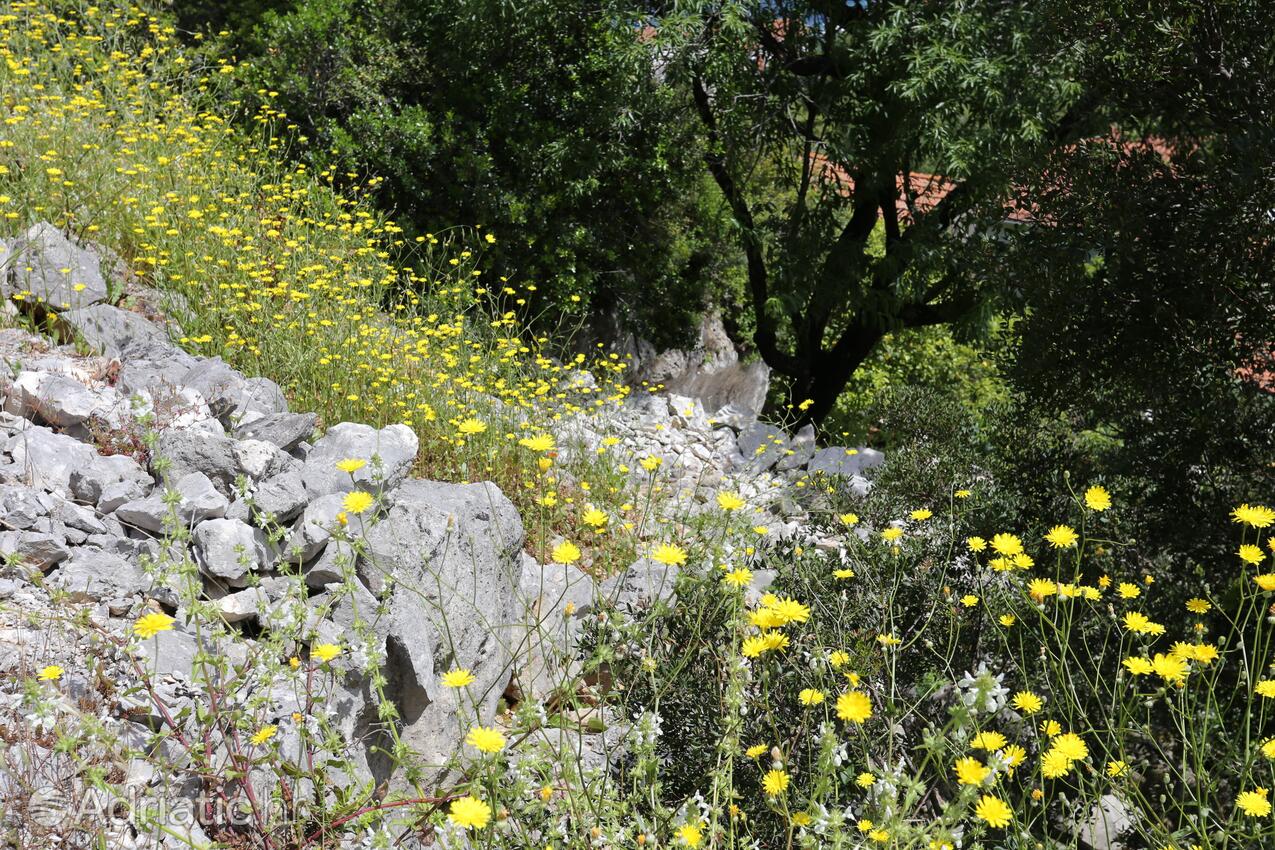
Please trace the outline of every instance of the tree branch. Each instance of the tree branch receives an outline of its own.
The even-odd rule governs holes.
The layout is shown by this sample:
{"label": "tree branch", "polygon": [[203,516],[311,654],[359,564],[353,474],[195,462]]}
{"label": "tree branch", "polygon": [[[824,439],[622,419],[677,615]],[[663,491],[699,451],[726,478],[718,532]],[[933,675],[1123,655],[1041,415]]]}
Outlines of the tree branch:
{"label": "tree branch", "polygon": [[708,134],[709,147],[703,156],[707,167],[730,207],[732,215],[742,232],[750,295],[756,322],[754,340],[762,357],[771,367],[791,377],[800,371],[796,359],[779,349],[774,321],[767,312],[768,290],[768,275],[764,255],[750,207],[730,173],[722,147],[722,143],[709,97],[701,77],[697,73],[692,80],[693,98],[701,120]]}

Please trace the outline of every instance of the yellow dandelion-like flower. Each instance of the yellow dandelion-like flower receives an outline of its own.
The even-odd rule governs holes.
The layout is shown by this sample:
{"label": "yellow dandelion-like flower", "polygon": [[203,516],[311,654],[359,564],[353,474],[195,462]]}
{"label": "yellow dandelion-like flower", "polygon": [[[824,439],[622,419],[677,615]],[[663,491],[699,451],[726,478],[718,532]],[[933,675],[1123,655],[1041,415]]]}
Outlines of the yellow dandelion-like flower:
{"label": "yellow dandelion-like flower", "polygon": [[798,695],[798,698],[802,705],[813,706],[822,703],[825,699],[825,695],[823,691],[811,688],[801,689]]}
{"label": "yellow dandelion-like flower", "polygon": [[366,461],[361,459],[346,458],[339,461],[335,464],[336,468],[347,473],[352,474],[362,469],[366,466]]}
{"label": "yellow dandelion-like flower", "polygon": [[1122,760],[1115,760],[1107,762],[1106,773],[1109,778],[1117,778],[1126,775],[1129,771],[1129,767],[1127,763]]}
{"label": "yellow dandelion-like flower", "polygon": [[563,564],[570,564],[579,560],[581,556],[581,552],[579,548],[569,541],[563,541],[553,548],[551,555],[553,562]]}
{"label": "yellow dandelion-like flower", "polygon": [[1260,564],[1265,558],[1265,554],[1259,546],[1248,544],[1240,546],[1236,553],[1240,559],[1246,563],[1253,565]]}
{"label": "yellow dandelion-like flower", "polygon": [[976,734],[970,743],[971,748],[985,750],[991,752],[1002,749],[1007,745],[1007,741],[1004,735],[998,732],[992,731],[983,731]]}
{"label": "yellow dandelion-like flower", "polygon": [[953,764],[953,769],[956,774],[959,784],[977,786],[982,784],[991,773],[990,769],[975,757],[967,756],[959,759]]}
{"label": "yellow dandelion-like flower", "polygon": [[1163,634],[1165,630],[1164,626],[1153,622],[1143,614],[1139,612],[1127,612],[1123,618],[1123,624],[1128,631],[1140,634],[1147,634],[1158,635]]}
{"label": "yellow dandelion-like flower", "polygon": [[862,724],[872,717],[872,707],[870,698],[865,692],[855,690],[839,695],[836,704],[836,712],[838,717],[844,721]]}
{"label": "yellow dandelion-like flower", "polygon": [[987,542],[984,538],[977,536],[971,536],[966,539],[966,544],[970,551],[975,552],[983,552],[987,547]]}
{"label": "yellow dandelion-like flower", "polygon": [[1268,798],[1268,790],[1263,787],[1258,787],[1253,790],[1242,792],[1237,796],[1236,803],[1237,808],[1245,815],[1251,817],[1265,817],[1271,814],[1272,806]]}
{"label": "yellow dandelion-like flower", "polygon": [[485,432],[488,429],[486,423],[479,419],[470,417],[465,419],[458,423],[457,429],[462,435],[469,436],[474,436]]}
{"label": "yellow dandelion-like flower", "polygon": [[470,670],[463,668],[456,668],[442,675],[441,681],[444,686],[451,688],[461,688],[473,683],[477,679]]}
{"label": "yellow dandelion-like flower", "polygon": [[1052,595],[1058,593],[1058,585],[1052,580],[1040,578],[1036,578],[1031,581],[1028,586],[1028,593],[1030,597],[1039,602]]}
{"label": "yellow dandelion-like flower", "polygon": [[466,738],[466,743],[484,753],[490,754],[498,752],[506,746],[506,738],[498,729],[491,727],[475,726],[469,732]]}
{"label": "yellow dandelion-like flower", "polygon": [[56,681],[60,679],[65,672],[63,668],[57,665],[48,665],[40,670],[37,678],[41,681]]}
{"label": "yellow dandelion-like flower", "polygon": [[328,643],[324,643],[313,647],[311,651],[312,655],[320,659],[321,662],[329,662],[341,654],[342,650],[340,646]]}
{"label": "yellow dandelion-like flower", "polygon": [[369,493],[364,491],[354,491],[347,494],[344,498],[343,503],[343,507],[347,513],[361,514],[373,505],[375,500],[373,496]]}
{"label": "yellow dandelion-like flower", "polygon": [[1030,716],[1039,712],[1043,706],[1043,701],[1041,697],[1030,691],[1020,691],[1015,694],[1012,700],[1013,707],[1026,715]]}
{"label": "yellow dandelion-like flower", "polygon": [[176,620],[166,614],[157,612],[147,614],[139,618],[135,623],[133,629],[136,634],[143,638],[149,638],[161,632],[171,630]]}
{"label": "yellow dandelion-like flower", "polygon": [[1152,662],[1153,671],[1167,683],[1180,683],[1185,681],[1189,671],[1189,667],[1185,658],[1171,654],[1155,653]]}
{"label": "yellow dandelion-like flower", "polygon": [[727,573],[723,578],[723,582],[730,586],[740,588],[748,586],[751,582],[753,577],[752,571],[746,568],[739,568]]}
{"label": "yellow dandelion-like flower", "polygon": [[1052,547],[1057,549],[1068,548],[1075,546],[1079,538],[1074,529],[1066,525],[1056,525],[1045,535],[1045,539]]}
{"label": "yellow dandelion-like flower", "polygon": [[1104,511],[1110,508],[1112,503],[1110,495],[1103,487],[1094,485],[1087,489],[1084,495],[1084,499],[1086,506],[1092,510],[1099,512]]}
{"label": "yellow dandelion-like flower", "polygon": [[1010,824],[1013,816],[1011,808],[1003,799],[990,795],[983,795],[975,807],[975,816],[994,828],[1004,828]]}
{"label": "yellow dandelion-like flower", "polygon": [[1089,753],[1087,746],[1081,738],[1074,733],[1066,733],[1055,736],[1051,743],[1051,750],[1062,754],[1072,761],[1076,761],[1086,758]]}
{"label": "yellow dandelion-like flower", "polygon": [[1117,592],[1120,597],[1126,599],[1130,599],[1138,597],[1142,592],[1140,587],[1134,584],[1126,582],[1121,582],[1117,588]]}
{"label": "yellow dandelion-like flower", "polygon": [[745,500],[741,498],[738,494],[724,491],[717,493],[716,500],[718,505],[722,510],[729,511],[735,511],[745,506]]}
{"label": "yellow dandelion-like flower", "polygon": [[696,847],[701,843],[703,835],[701,827],[697,824],[692,824],[688,823],[681,826],[675,832],[677,840],[683,845],[689,847]]}
{"label": "yellow dandelion-like flower", "polygon": [[790,777],[784,770],[772,769],[766,773],[763,779],[763,789],[766,795],[770,797],[776,797],[784,793],[789,785]]}
{"label": "yellow dandelion-like flower", "polygon": [[1203,614],[1208,612],[1212,607],[1210,603],[1206,600],[1198,598],[1193,598],[1184,603],[1188,611],[1195,614]]}
{"label": "yellow dandelion-like flower", "polygon": [[1053,779],[1066,775],[1072,769],[1073,761],[1064,754],[1052,749],[1042,757],[1041,764],[1042,775],[1046,778]]}
{"label": "yellow dandelion-like flower", "polygon": [[251,743],[255,745],[262,745],[274,737],[278,729],[277,725],[265,725],[250,737]]}
{"label": "yellow dandelion-like flower", "polygon": [[552,451],[555,447],[554,437],[550,434],[546,433],[529,437],[525,437],[519,440],[519,445],[532,451],[537,452],[545,452]]}
{"label": "yellow dandelion-like flower", "polygon": [[669,566],[680,566],[685,565],[687,558],[687,554],[685,550],[678,546],[673,544],[660,544],[650,555],[651,559],[661,564]]}
{"label": "yellow dandelion-like flower", "polygon": [[1275,510],[1261,505],[1253,506],[1244,503],[1232,511],[1231,517],[1234,522],[1246,524],[1254,528],[1266,528],[1275,523]]}
{"label": "yellow dandelion-like flower", "polygon": [[993,550],[1002,555],[1009,557],[1023,553],[1023,546],[1021,540],[1018,536],[1008,533],[998,533],[994,535],[991,543]]}
{"label": "yellow dandelion-like flower", "polygon": [[491,808],[484,802],[470,795],[452,801],[448,816],[450,821],[465,830],[482,829],[489,823],[491,815]]}
{"label": "yellow dandelion-like flower", "polygon": [[741,647],[741,654],[746,658],[756,658],[763,654],[767,648],[766,640],[760,636],[751,636],[743,640]]}
{"label": "yellow dandelion-like flower", "polygon": [[1133,676],[1149,675],[1153,673],[1155,669],[1153,664],[1148,658],[1137,656],[1134,656],[1123,659],[1122,664]]}

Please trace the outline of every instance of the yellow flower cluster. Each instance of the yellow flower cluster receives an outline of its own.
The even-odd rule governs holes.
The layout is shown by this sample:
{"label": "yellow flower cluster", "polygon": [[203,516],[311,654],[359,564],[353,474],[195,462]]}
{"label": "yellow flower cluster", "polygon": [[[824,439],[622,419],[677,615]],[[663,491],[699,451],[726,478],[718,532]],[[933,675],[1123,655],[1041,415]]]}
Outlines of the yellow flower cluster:
{"label": "yellow flower cluster", "polygon": [[[284,150],[303,141],[264,91],[253,121],[260,135],[238,129],[229,119],[244,104],[222,104],[216,93],[239,70],[226,60],[208,65],[181,45],[172,27],[140,5],[70,8],[37,0],[11,3],[0,20],[0,91],[4,91],[4,133],[0,135],[0,223],[13,232],[41,219],[118,250],[142,282],[170,295],[188,347],[200,353],[221,355],[248,374],[269,374],[301,409],[317,411],[325,422],[406,423],[421,436],[423,473],[454,478],[499,476],[518,443],[543,453],[554,448],[544,426],[558,418],[614,404],[628,392],[617,379],[626,362],[603,352],[555,361],[526,325],[536,285],[486,280],[480,248],[496,240],[494,234],[475,228],[411,239],[364,200],[381,178],[285,164]],[[586,368],[603,380],[581,379]]]}

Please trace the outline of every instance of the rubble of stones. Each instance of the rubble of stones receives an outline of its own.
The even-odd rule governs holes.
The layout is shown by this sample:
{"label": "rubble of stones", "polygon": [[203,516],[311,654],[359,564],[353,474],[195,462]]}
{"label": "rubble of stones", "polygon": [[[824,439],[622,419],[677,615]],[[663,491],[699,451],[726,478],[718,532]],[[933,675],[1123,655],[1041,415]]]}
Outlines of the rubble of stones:
{"label": "rubble of stones", "polygon": [[[35,730],[0,736],[0,805],[30,794],[39,774],[69,796],[92,793],[78,766],[56,753],[52,730],[85,712],[96,713],[115,740],[129,743],[118,780],[141,796],[170,788],[185,764],[138,670],[173,717],[204,697],[193,669],[201,652],[226,659],[256,696],[267,695],[264,720],[280,725],[283,754],[296,735],[297,694],[253,664],[254,636],[305,619],[304,635],[349,647],[334,663],[325,709],[357,757],[349,781],[378,782],[393,778],[367,747],[378,709],[362,666],[369,652],[385,657],[388,696],[400,710],[403,742],[440,769],[453,755],[473,710],[439,682],[439,673],[457,666],[473,670],[481,722],[491,723],[501,697],[542,698],[572,663],[575,638],[603,600],[619,612],[670,599],[677,570],[644,560],[599,585],[576,566],[538,563],[524,552],[519,513],[494,484],[451,484],[407,478],[418,449],[416,434],[404,425],[334,424],[317,435],[315,414],[290,411],[281,389],[267,378],[243,376],[220,359],[193,356],[172,343],[173,328],[140,311],[116,306],[121,274],[105,250],[73,242],[51,225],[41,224],[0,248],[0,293],[7,308],[52,322],[72,345],[14,328],[0,329],[0,728]],[[881,458],[868,450],[817,449],[809,429],[791,438],[732,403],[708,416],[698,398],[643,394],[603,418],[569,422],[558,436],[563,446],[594,452],[610,434],[635,454],[664,457],[678,496],[690,507],[710,505],[715,490],[729,488],[775,516],[777,533],[805,539],[813,534],[786,493],[794,480],[818,472],[843,476],[862,491],[869,485],[859,474]],[[198,566],[203,597],[226,624],[225,634],[200,636],[155,564],[186,555]],[[351,567],[349,547],[332,536],[345,494],[355,488],[377,492],[380,518],[363,529],[369,558]],[[578,731],[541,730],[542,745],[585,756],[592,768],[603,772],[619,737],[609,724],[589,722]],[[20,678],[53,663],[65,668],[59,717],[21,717]],[[133,836],[113,846],[174,847],[208,842],[195,818],[174,820],[172,835]],[[122,643],[139,615],[162,610],[176,617],[175,628],[138,644],[139,660]],[[189,533],[186,552],[166,552],[165,518],[172,509]],[[355,617],[370,623],[371,647],[356,641]],[[352,476],[334,465],[346,457],[369,461]],[[131,835],[125,819],[117,825],[120,837]]]}

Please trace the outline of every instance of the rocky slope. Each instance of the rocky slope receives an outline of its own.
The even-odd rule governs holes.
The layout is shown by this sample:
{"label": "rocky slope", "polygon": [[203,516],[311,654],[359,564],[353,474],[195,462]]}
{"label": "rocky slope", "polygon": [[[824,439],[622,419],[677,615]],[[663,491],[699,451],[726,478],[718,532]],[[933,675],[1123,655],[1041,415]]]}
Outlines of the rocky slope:
{"label": "rocky slope", "polygon": [[[11,327],[0,331],[0,556],[0,801],[5,813],[0,845],[25,846],[47,837],[108,828],[120,848],[208,844],[208,787],[190,770],[196,709],[220,698],[279,731],[281,757],[295,761],[298,793],[317,753],[300,745],[302,728],[317,713],[338,736],[329,746],[354,755],[332,769],[335,784],[404,782],[384,756],[377,711],[392,703],[400,738],[437,777],[453,757],[468,722],[492,723],[501,699],[537,700],[570,677],[581,625],[588,619],[670,598],[676,569],[644,560],[599,584],[573,565],[538,563],[525,552],[521,517],[496,486],[410,479],[418,439],[408,427],[339,423],[316,435],[314,414],[290,411],[282,391],[268,378],[244,376],[217,358],[197,358],[174,345],[171,321],[107,303],[124,274],[101,249],[73,244],[50,225],[38,225],[0,251],[0,285],[8,310],[50,319],[68,344]],[[840,543],[805,522],[810,498],[793,498],[817,473],[844,476],[860,491],[870,486],[860,473],[881,460],[872,451],[817,447],[809,430],[790,438],[730,396],[736,373],[726,383],[683,381],[722,405],[709,415],[697,395],[641,394],[602,417],[563,422],[557,437],[566,452],[593,452],[609,437],[635,456],[660,456],[673,487],[666,509],[671,517],[694,515],[724,488],[739,494],[764,518],[772,535],[832,550]],[[587,753],[586,764],[599,771],[623,740],[622,724],[582,724],[574,731],[539,733],[530,743]],[[299,696],[267,657],[283,651],[323,673]],[[60,669],[56,699],[32,702],[21,681],[53,666]],[[58,736],[92,727],[92,765],[59,751]],[[376,523],[342,510],[345,496],[356,489],[377,495]],[[243,751],[230,737],[209,743],[204,760],[234,769]],[[439,682],[441,674],[460,667],[473,672],[473,705]],[[139,639],[134,625],[149,612],[172,615],[173,628]],[[142,830],[137,806],[161,807],[168,831]],[[330,662],[315,662],[319,645],[341,649]],[[235,688],[221,691],[207,673],[215,667]],[[345,458],[367,462],[352,474],[336,467]],[[137,292],[136,303],[164,303],[157,293]],[[205,614],[221,627],[201,628]],[[363,539],[361,557],[349,541]]]}

